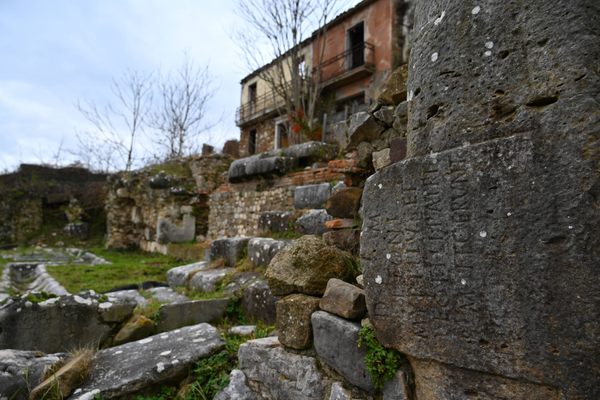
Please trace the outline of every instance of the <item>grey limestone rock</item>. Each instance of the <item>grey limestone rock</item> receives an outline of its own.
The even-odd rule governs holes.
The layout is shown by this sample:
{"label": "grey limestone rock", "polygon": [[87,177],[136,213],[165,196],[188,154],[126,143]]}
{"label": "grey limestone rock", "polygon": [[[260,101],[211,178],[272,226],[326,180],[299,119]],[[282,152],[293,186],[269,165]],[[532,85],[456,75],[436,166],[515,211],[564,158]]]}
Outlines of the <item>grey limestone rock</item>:
{"label": "grey limestone rock", "polygon": [[216,289],[218,284],[224,280],[230,273],[235,270],[232,268],[219,268],[217,269],[207,269],[196,272],[193,276],[189,281],[188,286],[189,289],[194,291],[207,293],[210,292],[214,292]]}
{"label": "grey limestone rock", "polygon": [[322,360],[329,366],[342,375],[347,381],[361,389],[370,392],[374,392],[374,386],[367,372],[364,359],[365,355],[365,348],[358,348],[358,334],[361,327],[359,323],[351,322],[323,311],[318,311],[312,314],[312,321],[314,346],[318,356]]}
{"label": "grey limestone rock", "polygon": [[371,142],[379,138],[381,134],[384,130],[384,126],[377,121],[372,115],[367,112],[363,111],[352,115],[351,117],[347,135],[348,137],[348,143],[345,149],[347,151],[356,149],[359,144],[363,142]]}
{"label": "grey limestone rock", "polygon": [[208,266],[206,262],[197,262],[190,264],[181,266],[170,269],[167,273],[167,279],[169,286],[173,288],[180,287],[187,287],[188,282],[195,273],[204,269]]}
{"label": "grey limestone rock", "polygon": [[250,388],[259,395],[260,399],[273,400],[285,399],[290,400],[323,400],[330,381],[319,369],[315,358],[287,352],[275,337],[268,338],[252,340],[241,345],[238,353],[239,367],[247,377]]}
{"label": "grey limestone rock", "polygon": [[352,394],[350,390],[344,388],[340,382],[335,382],[331,385],[330,394],[327,400],[352,400]]}
{"label": "grey limestone rock", "polygon": [[258,398],[256,394],[248,387],[246,377],[242,371],[234,368],[229,375],[229,385],[215,395],[214,400],[257,400]]}
{"label": "grey limestone rock", "polygon": [[366,307],[364,291],[351,284],[337,279],[333,278],[328,281],[327,287],[319,305],[321,309],[328,312],[339,316],[346,319],[354,320],[363,318],[366,313]]}
{"label": "grey limestone rock", "polygon": [[322,209],[318,210],[309,210],[305,211],[303,215],[296,220],[295,224],[295,228],[297,232],[307,235],[321,235],[328,231],[324,224],[334,218],[328,214],[326,210]]}
{"label": "grey limestone rock", "polygon": [[275,255],[281,250],[291,243],[290,241],[284,240],[277,240],[269,238],[251,238],[248,243],[248,256],[251,262],[256,266],[267,266]]}
{"label": "grey limestone rock", "polygon": [[295,158],[289,157],[284,157],[263,153],[265,154],[255,155],[250,157],[234,160],[229,167],[228,176],[230,182],[239,182],[261,176],[282,175],[295,167],[297,162]]}
{"label": "grey limestone rock", "polygon": [[277,297],[274,296],[266,280],[259,278],[255,278],[245,288],[241,300],[241,306],[246,316],[252,320],[257,320],[262,321],[267,324],[274,324],[276,320],[276,305]]}
{"label": "grey limestone rock", "polygon": [[258,232],[285,232],[293,229],[293,221],[294,223],[293,213],[288,211],[267,211],[261,213],[259,218],[258,227]]}
{"label": "grey limestone rock", "polygon": [[91,373],[81,388],[75,391],[69,399],[74,400],[92,399],[96,396],[106,399],[122,397],[135,394],[145,388],[159,385],[185,376],[190,368],[199,360],[208,356],[222,347],[224,343],[215,327],[203,323],[152,336],[144,339],[99,351],[92,360]]}
{"label": "grey limestone rock", "polygon": [[180,303],[190,300],[186,296],[179,293],[168,287],[157,287],[151,288],[146,290],[152,298],[161,303]]}
{"label": "grey limestone rock", "polygon": [[319,306],[319,298],[300,294],[292,294],[276,302],[276,313],[277,317],[276,326],[280,343],[287,347],[300,350],[309,348],[312,344],[312,333],[311,316],[314,311],[318,310]]}
{"label": "grey limestone rock", "polygon": [[320,209],[324,208],[326,202],[329,198],[331,194],[331,184],[327,183],[320,183],[322,184],[305,185],[296,187],[294,193],[294,207],[297,209]]}
{"label": "grey limestone rock", "polygon": [[0,350],[0,398],[15,400],[25,400],[29,399],[29,391],[43,381],[44,375],[47,369],[65,358],[66,354],[44,354],[37,351],[9,350]]}

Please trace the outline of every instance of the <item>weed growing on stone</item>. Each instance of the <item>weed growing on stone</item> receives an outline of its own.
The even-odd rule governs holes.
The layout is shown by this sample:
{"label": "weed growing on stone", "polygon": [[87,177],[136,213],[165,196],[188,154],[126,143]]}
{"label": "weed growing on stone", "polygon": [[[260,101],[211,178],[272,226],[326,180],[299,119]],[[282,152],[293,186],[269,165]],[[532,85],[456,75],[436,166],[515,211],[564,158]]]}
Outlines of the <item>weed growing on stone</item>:
{"label": "weed growing on stone", "polygon": [[43,291],[41,292],[29,293],[25,298],[32,303],[36,304],[47,300],[51,298],[55,298],[59,296]]}
{"label": "weed growing on stone", "polygon": [[395,373],[400,367],[400,354],[394,350],[383,347],[378,341],[375,335],[373,328],[369,326],[363,326],[359,332],[358,347],[360,348],[364,346],[366,351],[365,362],[369,375],[374,385],[378,389],[382,389],[385,383],[394,377]]}

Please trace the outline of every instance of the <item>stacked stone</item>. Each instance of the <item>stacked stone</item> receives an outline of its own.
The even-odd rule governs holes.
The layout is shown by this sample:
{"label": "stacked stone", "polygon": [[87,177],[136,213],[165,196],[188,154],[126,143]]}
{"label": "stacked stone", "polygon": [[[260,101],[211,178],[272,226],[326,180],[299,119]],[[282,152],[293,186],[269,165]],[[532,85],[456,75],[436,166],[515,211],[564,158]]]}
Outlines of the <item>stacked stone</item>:
{"label": "stacked stone", "polygon": [[349,252],[354,255],[358,255],[360,238],[360,226],[361,224],[359,216],[362,194],[362,189],[355,187],[344,187],[336,191],[326,202],[326,213],[334,218],[324,224],[330,230],[323,234],[323,238],[327,244]]}

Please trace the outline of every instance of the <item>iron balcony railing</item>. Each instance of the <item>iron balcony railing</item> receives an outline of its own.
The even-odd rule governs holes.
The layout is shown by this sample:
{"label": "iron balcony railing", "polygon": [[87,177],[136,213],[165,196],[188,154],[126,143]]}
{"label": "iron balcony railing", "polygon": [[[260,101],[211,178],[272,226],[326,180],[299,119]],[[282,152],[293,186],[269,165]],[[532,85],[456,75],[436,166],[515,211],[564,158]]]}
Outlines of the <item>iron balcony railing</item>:
{"label": "iron balcony railing", "polygon": [[[312,72],[312,79],[316,79],[325,85],[351,75],[355,72],[367,70],[371,70],[374,65],[374,60],[375,46],[368,42],[364,42],[321,63],[318,68],[314,68]],[[239,107],[236,111],[236,124],[239,126],[260,117],[270,114],[283,106],[285,101],[281,94],[283,90],[273,90],[250,101]]]}

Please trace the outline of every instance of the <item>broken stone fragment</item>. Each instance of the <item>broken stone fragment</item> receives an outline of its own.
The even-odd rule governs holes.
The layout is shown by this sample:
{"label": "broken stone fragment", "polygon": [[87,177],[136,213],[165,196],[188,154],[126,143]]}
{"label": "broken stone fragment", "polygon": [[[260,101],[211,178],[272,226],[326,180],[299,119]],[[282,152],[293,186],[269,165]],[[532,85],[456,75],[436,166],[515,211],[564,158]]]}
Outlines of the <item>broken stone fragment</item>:
{"label": "broken stone fragment", "polygon": [[190,301],[181,303],[165,304],[159,308],[158,323],[158,331],[163,332],[172,330],[186,326],[196,324],[203,322],[212,322],[221,318],[224,314],[230,299],[212,299],[210,300],[202,300]]}
{"label": "broken stone fragment", "polygon": [[318,210],[309,210],[305,211],[303,215],[296,220],[295,225],[295,230],[299,233],[307,235],[321,235],[328,231],[324,224],[333,218],[323,209]]}
{"label": "broken stone fragment", "polygon": [[360,246],[360,229],[342,229],[340,230],[334,230],[327,232],[323,234],[323,239],[327,244],[335,247],[341,250],[346,251],[358,257]]}
{"label": "broken stone fragment", "polygon": [[208,264],[205,262],[199,262],[191,264],[185,265],[173,268],[167,271],[167,280],[171,288],[183,287],[187,287],[188,282],[193,275],[197,272],[207,268]]}
{"label": "broken stone fragment", "polygon": [[248,386],[246,377],[242,371],[234,368],[229,375],[229,384],[225,388],[215,395],[214,400],[257,400],[257,396]]}
{"label": "broken stone fragment", "polygon": [[331,194],[331,185],[328,183],[323,183],[311,185],[297,186],[294,191],[294,207],[297,209],[319,209],[324,208],[325,203],[329,198]]}
{"label": "broken stone fragment", "polygon": [[276,326],[278,331],[278,336],[280,343],[287,347],[299,350],[305,349],[310,347],[312,343],[312,333],[311,316],[314,311],[318,310],[319,306],[319,298],[300,294],[293,294],[276,302],[277,318]]}
{"label": "broken stone fragment", "polygon": [[395,105],[407,99],[407,91],[408,71],[407,64],[404,64],[393,71],[381,91],[377,99],[378,103],[389,105]]}
{"label": "broken stone fragment", "polygon": [[143,339],[156,333],[156,324],[144,315],[135,315],[123,325],[113,339],[113,345],[119,345],[133,341]]}
{"label": "broken stone fragment", "polygon": [[373,166],[376,172],[383,168],[391,164],[390,152],[391,152],[390,148],[387,148],[380,151],[378,151],[373,153]]}
{"label": "broken stone fragment", "polygon": [[334,219],[326,222],[325,224],[326,228],[331,229],[347,229],[354,228],[358,226],[358,221],[354,219],[344,218],[337,218],[339,219]]}
{"label": "broken stone fragment", "polygon": [[65,359],[67,355],[60,353],[47,355],[38,351],[6,350],[0,350],[0,397],[13,400],[26,400],[29,398],[28,394],[30,389],[39,385],[42,381],[46,372],[49,368]]}
{"label": "broken stone fragment", "polygon": [[326,245],[319,237],[309,235],[299,238],[295,242],[278,253],[273,259],[267,269],[265,274],[274,295],[283,296],[295,293],[301,293],[320,297],[324,292],[328,281],[332,278],[337,278],[347,281],[353,280],[359,272],[358,267],[351,255],[334,247]]}
{"label": "broken stone fragment", "polygon": [[385,129],[383,125],[378,122],[372,115],[366,112],[359,112],[352,115],[349,128],[348,129],[348,143],[344,150],[347,151],[356,149],[361,142],[372,142],[380,137],[381,134]]}
{"label": "broken stone fragment", "polygon": [[195,273],[188,283],[188,288],[193,291],[197,292],[208,293],[216,291],[218,284],[222,281],[235,270],[232,268],[219,268],[217,269],[209,269],[201,270]]}
{"label": "broken stone fragment", "polygon": [[269,238],[252,238],[248,243],[248,257],[254,266],[260,267],[261,266],[267,266],[275,255],[291,242],[283,240],[277,240]]}
{"label": "broken stone fragment", "polygon": [[347,188],[341,189],[329,197],[325,206],[327,213],[333,217],[342,218],[357,218],[362,196],[362,189],[355,187],[349,187]]}
{"label": "broken stone fragment", "polygon": [[326,290],[319,304],[321,309],[328,312],[350,320],[355,320],[363,318],[366,313],[366,307],[364,291],[349,283],[334,278],[329,280]]}

